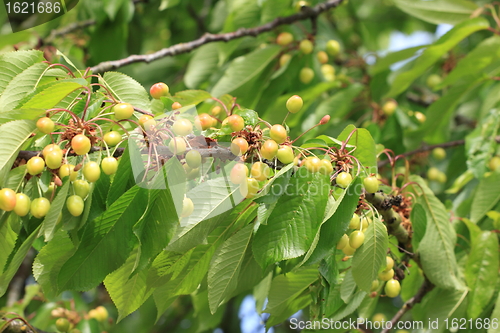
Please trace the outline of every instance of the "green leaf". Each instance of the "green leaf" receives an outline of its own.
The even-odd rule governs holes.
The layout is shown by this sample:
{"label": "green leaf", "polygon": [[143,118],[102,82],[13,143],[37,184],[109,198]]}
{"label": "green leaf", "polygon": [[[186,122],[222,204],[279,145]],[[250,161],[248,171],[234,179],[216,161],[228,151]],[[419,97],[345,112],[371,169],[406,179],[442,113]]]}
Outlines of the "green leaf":
{"label": "green leaf", "polygon": [[41,232],[44,236],[46,242],[49,242],[53,237],[57,226],[57,222],[62,211],[65,206],[66,200],[68,196],[69,189],[71,182],[68,180],[58,191],[56,196],[51,203],[49,211],[45,217],[42,225]]}
{"label": "green leaf", "polygon": [[184,81],[187,87],[191,89],[197,88],[204,82],[214,73],[218,66],[219,60],[219,43],[210,43],[202,46],[197,50],[195,51],[187,66],[186,74],[184,76]]}
{"label": "green leaf", "polygon": [[458,63],[456,67],[444,78],[440,85],[436,87],[436,90],[453,84],[461,78],[467,75],[475,74],[481,72],[489,65],[500,57],[500,36],[495,35],[484,40],[480,43],[462,59]]}
{"label": "green leaf", "polygon": [[54,236],[51,241],[42,248],[35,259],[33,265],[33,274],[35,279],[41,286],[46,297],[52,300],[58,293],[56,281],[61,268],[67,259],[71,257],[76,250],[76,248],[65,230],[59,230]]}
{"label": "green leaf", "polygon": [[342,307],[335,313],[331,319],[335,321],[339,321],[347,316],[351,314],[358,308],[365,297],[366,296],[366,292],[360,290],[355,293],[351,299],[348,304]]}
{"label": "green leaf", "polygon": [[468,19],[471,15],[478,7],[475,3],[465,0],[433,0],[429,1],[415,0],[395,0],[394,2],[397,7],[406,13],[430,23],[437,24],[447,24],[454,25],[459,23]]}
{"label": "green leaf", "polygon": [[425,234],[427,222],[427,219],[425,210],[421,204],[416,203],[413,206],[410,219],[412,222],[413,235],[412,240],[412,245],[414,250],[417,250],[420,242],[423,238]]}
{"label": "green leaf", "polygon": [[438,287],[447,289],[451,288],[460,289],[464,288],[463,284],[458,277],[458,267],[454,251],[456,240],[456,234],[449,220],[449,217],[445,207],[440,200],[435,197],[433,192],[428,188],[423,179],[415,175],[411,175],[409,180],[419,185],[411,185],[412,192],[416,194],[418,203],[422,205],[427,215],[427,222],[425,234],[420,243],[418,251],[421,261],[422,267],[425,272],[428,279]]}
{"label": "green leaf", "polygon": [[196,105],[206,100],[211,98],[211,95],[207,92],[203,90],[183,90],[185,91],[180,91],[178,92],[173,96],[171,98],[172,101],[177,102],[184,106],[192,105]]}
{"label": "green leaf", "polygon": [[36,63],[16,76],[7,86],[0,96],[0,113],[14,109],[19,102],[21,100],[29,93],[34,90],[38,81],[48,66],[46,63]]}
{"label": "green leaf", "polygon": [[4,124],[0,126],[0,170],[6,167],[10,168],[15,158],[23,145],[29,138],[31,134],[36,128],[35,122],[27,120],[16,120]]}
{"label": "green leaf", "polygon": [[480,17],[478,18],[470,19],[459,24],[449,31],[437,41],[426,49],[416,61],[411,69],[398,75],[392,83],[390,91],[387,93],[387,97],[393,97],[397,96],[407,89],[418,77],[422,76],[424,72],[436,62],[445,54],[462,40],[474,32],[486,29],[490,26],[486,19]]}
{"label": "green leaf", "polygon": [[126,148],[120,158],[118,168],[113,180],[111,187],[106,188],[102,190],[108,190],[106,204],[109,206],[113,204],[121,195],[135,185],[135,181],[133,172],[132,159],[135,157],[130,155],[131,153],[130,148]]}
{"label": "green leaf", "polygon": [[[500,292],[496,301],[494,310],[491,315],[490,320],[490,322],[498,321],[498,318],[500,318]],[[493,326],[493,325],[488,329],[487,333],[500,333],[500,325],[496,326]]]}
{"label": "green leaf", "polygon": [[358,248],[354,254],[352,264],[352,272],[355,282],[362,291],[370,292],[371,287],[373,280],[377,279],[378,272],[383,263],[384,265],[388,246],[388,238],[387,231],[383,223],[378,219],[374,219],[365,232],[365,239],[363,244]]}
{"label": "green leaf", "polygon": [[344,278],[340,286],[340,297],[345,303],[349,303],[352,298],[357,287],[352,272],[352,270],[348,270],[345,274]]}
{"label": "green leaf", "polygon": [[29,51],[19,51],[2,54],[0,56],[0,96],[4,91],[10,82],[16,78],[16,76],[20,74],[25,70],[37,63],[44,61],[43,52],[36,50],[31,50]]}
{"label": "green leaf", "polygon": [[[377,164],[377,151],[375,142],[372,137],[370,133],[367,129],[361,128],[357,128],[353,125],[349,125],[341,133],[338,138],[339,140],[346,141],[350,134],[355,130],[355,131],[347,143],[356,147],[356,150],[352,154],[362,165],[364,170],[369,174],[374,173],[375,175],[378,171]],[[361,177],[363,180],[366,175],[362,172]]]}
{"label": "green leaf", "polygon": [[58,277],[59,290],[87,290],[99,284],[109,273],[118,268],[124,263],[133,247],[135,238],[132,227],[141,216],[146,208],[148,199],[147,190],[134,186],[117,200],[99,217],[87,224],[77,250],[72,257],[65,262]]}
{"label": "green leaf", "polygon": [[[444,328],[446,324],[444,320],[453,316],[456,315],[457,310],[466,298],[467,290],[458,290],[450,289],[434,288],[424,299],[423,303],[418,305],[425,309],[425,316],[427,324],[433,322],[435,327]],[[458,315],[458,319],[462,316]]]}
{"label": "green leaf", "polygon": [[10,121],[17,120],[34,120],[45,114],[46,110],[47,109],[38,108],[40,109],[17,109],[11,110],[7,112],[0,112],[0,124],[3,124]]}
{"label": "green leaf", "polygon": [[208,274],[208,296],[211,314],[214,314],[223,300],[227,298],[234,290],[237,286],[238,278],[246,251],[253,233],[254,224],[249,224],[224,242],[214,255],[210,264],[210,268]]}
{"label": "green leaf", "polygon": [[486,213],[494,208],[500,200],[500,188],[498,185],[500,181],[500,173],[491,173],[490,175],[482,179],[477,187],[475,194],[473,198],[471,209],[471,219],[474,223],[478,223],[486,214]]}
{"label": "green leaf", "polygon": [[2,240],[0,243],[0,272],[4,272],[4,267],[7,262],[9,255],[12,251],[15,245],[17,234],[13,231],[8,219],[9,215],[4,213],[0,218],[0,239]]}
{"label": "green leaf", "polygon": [[149,96],[144,87],[135,80],[124,74],[116,72],[106,72],[102,78],[99,79],[100,83],[107,87],[119,101],[129,103],[138,108],[148,111],[150,111],[150,103]]}
{"label": "green leaf", "polygon": [[465,277],[470,291],[468,301],[468,306],[467,313],[469,317],[474,319],[478,318],[484,309],[484,305],[489,303],[494,294],[495,290],[492,286],[498,278],[499,260],[499,255],[498,250],[499,244],[497,235],[489,231],[484,231],[477,237],[471,240],[471,250],[467,262],[465,273]]}
{"label": "green leaf", "polygon": [[385,57],[377,59],[377,61],[374,65],[370,67],[370,73],[374,76],[384,71],[389,69],[392,64],[405,60],[412,57],[416,55],[417,51],[423,48],[428,47],[428,45],[419,45],[421,46],[416,46],[387,54]]}
{"label": "green leaf", "polygon": [[280,315],[286,308],[288,303],[292,301],[296,298],[313,283],[318,279],[318,272],[317,267],[311,266],[297,271],[288,273],[285,275],[282,274],[275,277],[272,282],[271,285],[268,298],[269,298],[265,311],[270,314],[276,316]]}
{"label": "green leaf", "polygon": [[11,253],[10,255],[12,259],[9,263],[4,269],[2,274],[0,274],[0,297],[4,295],[11,281],[15,274],[18,270],[36,238],[39,236],[40,225],[24,240],[17,250],[14,248],[15,253]]}
{"label": "green leaf", "polygon": [[274,60],[281,50],[281,47],[277,46],[269,46],[265,48],[258,49],[244,56],[239,57],[233,60],[225,72],[224,76],[216,83],[211,92],[213,96],[218,97],[231,92],[242,86],[256,76],[260,74],[269,63]]}
{"label": "green leaf", "polygon": [[43,86],[36,90],[34,94],[28,96],[20,102],[18,106],[22,109],[31,109],[42,108],[47,109],[55,107],[59,103],[66,97],[77,90],[88,84],[84,79],[69,79],[55,82],[47,87]]}
{"label": "green leaf", "polygon": [[267,225],[261,225],[255,236],[253,244],[253,250],[256,260],[263,268],[272,263],[287,259],[295,258],[305,254],[310,247],[323,219],[330,187],[328,178],[318,173],[310,173],[305,168],[301,168],[290,181],[284,195],[280,197],[277,205],[269,217]]}
{"label": "green leaf", "polygon": [[130,255],[121,267],[106,277],[104,284],[113,302],[117,308],[119,315],[117,321],[118,322],[136,310],[151,296],[153,289],[149,288],[146,282],[148,271],[146,270],[141,270],[132,275],[132,273],[136,264],[136,260],[138,253],[138,248],[136,248]]}
{"label": "green leaf", "polygon": [[253,110],[247,109],[236,110],[238,111],[234,112],[234,114],[240,115],[244,120],[246,126],[251,125],[251,126],[255,126],[259,120],[259,116],[257,112]]}
{"label": "green leaf", "polygon": [[323,116],[327,115],[331,115],[332,123],[337,123],[345,117],[351,109],[352,104],[355,98],[363,91],[364,87],[362,84],[354,83],[346,88],[339,91],[319,104],[315,112],[316,119],[316,123],[320,121]]}

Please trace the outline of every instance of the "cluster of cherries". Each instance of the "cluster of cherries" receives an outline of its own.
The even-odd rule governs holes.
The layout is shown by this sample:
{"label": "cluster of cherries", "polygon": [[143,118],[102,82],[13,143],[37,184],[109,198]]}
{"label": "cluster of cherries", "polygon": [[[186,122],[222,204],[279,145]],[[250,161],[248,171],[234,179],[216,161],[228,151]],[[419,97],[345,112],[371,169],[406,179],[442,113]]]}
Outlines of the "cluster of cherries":
{"label": "cluster of cherries", "polygon": [[[334,40],[329,40],[326,44],[325,50],[318,51],[316,54],[317,59],[321,65],[320,68],[324,79],[329,82],[335,80],[335,67],[328,63],[329,61],[329,56],[336,58],[340,52],[340,45],[338,41]],[[276,41],[278,45],[290,48],[298,48],[301,54],[306,55],[311,54],[314,50],[314,43],[309,39],[304,39],[299,42],[294,42],[294,36],[289,32],[282,32],[277,36]],[[315,73],[313,69],[309,67],[303,67],[299,73],[299,78],[302,83],[308,84],[315,78]],[[291,60],[292,56],[290,53],[285,53],[280,56],[279,62],[280,66],[284,66]]]}

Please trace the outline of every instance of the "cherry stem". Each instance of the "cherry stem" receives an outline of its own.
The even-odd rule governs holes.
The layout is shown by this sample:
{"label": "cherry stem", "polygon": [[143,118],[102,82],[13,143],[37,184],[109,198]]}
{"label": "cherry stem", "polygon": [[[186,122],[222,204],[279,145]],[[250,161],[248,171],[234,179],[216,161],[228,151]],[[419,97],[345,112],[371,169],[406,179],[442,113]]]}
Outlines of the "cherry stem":
{"label": "cherry stem", "polygon": [[231,114],[224,103],[220,100],[218,98],[212,97],[212,99],[219,103],[220,105],[221,103],[221,105],[225,111],[227,116],[229,117]]}

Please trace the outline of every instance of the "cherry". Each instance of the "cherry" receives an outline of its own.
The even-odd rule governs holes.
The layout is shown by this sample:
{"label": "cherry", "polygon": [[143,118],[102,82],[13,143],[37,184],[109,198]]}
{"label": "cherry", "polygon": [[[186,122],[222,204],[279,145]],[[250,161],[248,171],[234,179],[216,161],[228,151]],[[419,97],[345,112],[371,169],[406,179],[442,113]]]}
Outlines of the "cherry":
{"label": "cherry", "polygon": [[350,221],[349,226],[350,229],[359,229],[360,227],[360,219],[359,215],[358,215],[354,213]]}
{"label": "cherry", "polygon": [[246,183],[242,183],[246,186],[241,186],[240,188],[240,192],[248,199],[253,198],[258,192],[260,188],[258,181],[254,178],[247,178],[247,179]]}
{"label": "cherry", "polygon": [[328,62],[328,57],[327,53],[323,51],[319,51],[316,56],[317,56],[318,61],[322,64],[324,64]]}
{"label": "cherry", "polygon": [[390,100],[386,102],[385,103],[382,108],[383,111],[386,116],[391,116],[395,112],[398,105],[394,100]]}
{"label": "cherry", "polygon": [[442,147],[438,147],[432,150],[432,155],[434,158],[435,159],[439,161],[444,160],[446,157],[446,153],[445,149],[441,148]]}
{"label": "cherry", "polygon": [[374,322],[379,322],[381,323],[387,321],[387,320],[386,316],[382,313],[377,313],[373,315],[372,320]]}
{"label": "cherry", "polygon": [[301,97],[297,95],[294,95],[288,99],[286,103],[286,107],[290,113],[295,113],[299,112],[303,105],[303,101]]}
{"label": "cherry", "polygon": [[91,147],[91,143],[90,139],[86,136],[82,134],[77,134],[79,135],[74,136],[71,141],[71,146],[74,151],[77,155],[84,155],[88,153],[90,151]]}
{"label": "cherry", "polygon": [[191,215],[193,213],[194,209],[194,205],[191,199],[187,197],[186,196],[183,200],[183,204],[182,211],[180,217],[187,217]]}
{"label": "cherry", "polygon": [[155,119],[152,116],[144,114],[145,115],[140,116],[139,120],[138,118],[138,122],[144,129],[145,124],[149,121]]}
{"label": "cherry", "polygon": [[111,109],[114,113],[115,119],[119,120],[128,119],[133,116],[134,110],[134,109],[132,105],[128,103],[118,103]]}
{"label": "cherry", "polygon": [[285,66],[291,59],[293,57],[289,54],[283,54],[279,59],[280,68],[281,67]]}
{"label": "cherry", "polygon": [[168,96],[169,92],[169,86],[162,82],[160,82],[151,86],[150,91],[151,96],[155,99],[159,99],[164,96]]}
{"label": "cherry", "polygon": [[49,134],[53,132],[55,127],[55,125],[53,121],[49,118],[47,117],[43,117],[39,119],[38,120],[36,124],[36,125],[39,131],[45,134]]}
{"label": "cherry", "polygon": [[307,67],[303,67],[305,68],[302,68],[299,74],[299,78],[302,83],[304,84],[308,84],[313,80],[314,76],[314,72],[311,68]]}
{"label": "cherry", "polygon": [[103,137],[103,139],[108,146],[113,147],[119,144],[122,140],[122,136],[119,132],[115,131],[109,131],[111,132],[107,132]]}
{"label": "cherry", "polygon": [[332,56],[335,57],[340,51],[340,45],[338,41],[334,40],[329,40],[326,44],[326,52]]}
{"label": "cherry", "polygon": [[280,162],[284,164],[288,164],[293,162],[295,157],[293,151],[293,150],[290,146],[286,145],[280,146],[277,153],[277,157]]}
{"label": "cherry", "polygon": [[170,141],[169,146],[168,146],[171,152],[177,155],[179,155],[183,154],[186,150],[186,143],[184,139],[179,137],[175,137]]}
{"label": "cherry", "polygon": [[84,207],[84,202],[82,198],[78,195],[72,195],[67,198],[66,202],[66,206],[71,215],[76,217],[81,215],[83,213]]}
{"label": "cherry", "polygon": [[231,129],[231,130],[235,132],[240,131],[244,128],[244,120],[241,116],[234,114],[225,119],[225,120]]}
{"label": "cherry", "polygon": [[255,162],[252,166],[250,172],[251,176],[257,180],[262,181],[267,180],[269,177],[271,172],[269,167],[267,164],[260,162]]}
{"label": "cherry", "polygon": [[97,181],[100,177],[100,175],[101,171],[98,163],[94,161],[90,161],[85,164],[82,169],[82,172],[86,180],[91,183]]}
{"label": "cherry", "polygon": [[56,320],[56,327],[58,331],[63,332],[68,332],[70,329],[71,325],[67,318],[60,318]]}
{"label": "cherry", "polygon": [[4,188],[0,190],[0,209],[6,211],[11,211],[15,209],[16,203],[16,194],[12,189],[8,188]]}
{"label": "cherry", "polygon": [[174,102],[171,107],[172,107],[172,110],[176,110],[182,108],[182,105],[178,102]]}
{"label": "cherry", "polygon": [[201,164],[202,162],[202,158],[200,152],[196,150],[191,150],[187,153],[186,153],[185,157],[187,165],[191,168],[194,169],[198,168]]}
{"label": "cherry", "polygon": [[47,198],[43,197],[42,197],[34,199],[31,203],[30,210],[30,211],[33,216],[39,219],[45,217],[48,212],[50,208],[50,202]]}
{"label": "cherry", "polygon": [[195,120],[195,127],[199,130],[204,130],[208,129],[213,126],[214,122],[215,119],[210,116],[210,115],[206,113],[201,113],[203,114],[198,115]]}
{"label": "cherry", "polygon": [[37,156],[33,156],[35,157],[30,158],[26,164],[27,170],[29,174],[34,176],[39,174],[44,170],[45,166],[45,162],[42,157]]}
{"label": "cherry", "polygon": [[248,143],[245,139],[241,137],[234,138],[231,144],[231,151],[234,155],[239,156],[244,154],[248,151],[249,147]]}
{"label": "cherry", "polygon": [[215,117],[217,117],[220,113],[222,110],[222,108],[221,107],[217,105],[218,106],[214,106],[211,110],[211,115]]}
{"label": "cherry", "polygon": [[348,186],[352,181],[352,177],[350,173],[344,172],[342,172],[338,174],[336,178],[336,182],[340,187],[344,188]]}
{"label": "cherry", "polygon": [[426,80],[426,84],[429,88],[433,90],[436,87],[442,82],[442,78],[440,75],[436,74],[432,74],[428,76]]}
{"label": "cherry", "polygon": [[399,281],[392,279],[388,281],[387,281],[384,289],[387,296],[392,298],[396,297],[400,294],[401,288]]}
{"label": "cherry", "polygon": [[488,167],[491,171],[495,171],[499,169],[500,167],[500,156],[493,156],[488,163]]}
{"label": "cherry", "polygon": [[363,180],[363,184],[365,189],[367,193],[374,193],[378,191],[379,185],[378,179],[374,176],[369,176],[371,177],[367,177]]}
{"label": "cherry", "polygon": [[285,127],[279,124],[276,124],[271,127],[270,132],[270,137],[279,144],[281,144],[285,142],[287,138],[288,135],[286,130]]}
{"label": "cherry", "polygon": [[438,181],[440,177],[441,171],[438,169],[434,167],[432,167],[428,169],[427,174],[427,178],[431,181]]}
{"label": "cherry", "polygon": [[112,156],[104,158],[101,162],[101,167],[103,171],[106,175],[110,175],[115,174],[118,168],[118,163],[117,159]]}
{"label": "cherry", "polygon": [[379,279],[383,281],[387,281],[393,278],[394,274],[394,270],[391,268],[392,269],[381,271],[383,272],[379,272],[378,277]]}
{"label": "cherry", "polygon": [[319,172],[322,174],[327,175],[331,175],[333,172],[333,167],[330,160],[326,159],[322,159],[321,161],[320,159],[320,165]]}
{"label": "cherry", "polygon": [[236,163],[231,170],[230,175],[230,181],[234,184],[242,184],[247,179],[249,172],[248,168],[245,164],[241,163]]}
{"label": "cherry", "polygon": [[363,243],[365,239],[365,236],[363,232],[361,231],[354,231],[350,234],[349,239],[349,244],[352,248],[356,249],[360,247]]}
{"label": "cherry", "polygon": [[422,124],[423,123],[426,121],[426,117],[425,114],[424,114],[420,112],[415,112],[415,114],[414,115],[418,122]]}
{"label": "cherry", "polygon": [[107,320],[109,316],[107,309],[103,306],[99,306],[89,311],[89,317],[92,318],[93,318],[100,322],[103,322]]}
{"label": "cherry", "polygon": [[270,139],[265,141],[260,150],[261,155],[266,159],[270,160],[274,158],[276,155],[279,148],[278,144],[274,140]]}
{"label": "cherry", "polygon": [[349,238],[345,233],[340,239],[338,243],[337,244],[336,248],[341,250],[341,249],[345,248],[346,244],[347,246],[349,242]]}
{"label": "cherry", "polygon": [[14,212],[19,216],[25,216],[29,213],[30,209],[31,200],[30,199],[26,194],[22,193],[17,193],[16,196],[16,203],[14,208]]}
{"label": "cherry", "polygon": [[342,250],[343,253],[348,256],[352,256],[355,253],[356,249],[352,248],[348,242]]}
{"label": "cherry", "polygon": [[285,46],[293,42],[294,38],[292,34],[288,32],[283,32],[279,34],[276,39],[276,42],[278,45]]}
{"label": "cherry", "polygon": [[45,146],[43,150],[42,149],[42,154],[45,158],[49,152],[54,151],[58,151],[62,152],[61,148],[56,144],[50,144],[46,146]]}
{"label": "cherry", "polygon": [[379,281],[377,280],[373,280],[371,286],[370,291],[373,292],[377,290],[379,286]]}
{"label": "cherry", "polygon": [[332,65],[328,64],[323,64],[321,67],[321,71],[324,77],[327,81],[334,81],[335,79],[335,69]]}
{"label": "cherry", "polygon": [[71,164],[64,164],[59,168],[59,172],[58,173],[60,178],[63,179],[69,176],[69,177],[71,181],[75,181],[78,175],[78,171],[74,171],[75,166]]}
{"label": "cherry", "polygon": [[386,266],[384,270],[384,271],[388,271],[392,269],[393,269],[394,265],[394,261],[391,257],[387,256],[386,259]]}
{"label": "cherry", "polygon": [[62,162],[63,155],[61,150],[52,150],[45,155],[45,162],[48,168],[53,169],[57,169],[61,166]]}
{"label": "cherry", "polygon": [[318,157],[312,156],[306,159],[304,163],[305,166],[308,171],[314,173],[319,171],[322,165],[321,161]]}
{"label": "cherry", "polygon": [[172,126],[172,131],[177,135],[181,136],[185,136],[193,132],[193,126],[191,122],[187,119],[180,118],[182,119],[177,119]]}
{"label": "cherry", "polygon": [[369,218],[365,217],[367,216],[362,216],[360,220],[360,226],[356,229],[361,229],[362,227],[362,230],[366,230],[368,227],[370,222]]}
{"label": "cherry", "polygon": [[200,169],[198,168],[190,168],[186,163],[186,168],[185,168],[187,180],[188,178],[189,180],[194,179],[200,176]]}
{"label": "cherry", "polygon": [[310,40],[306,39],[305,39],[300,42],[299,47],[300,52],[301,52],[304,54],[309,54],[313,52],[314,46],[313,44]]}
{"label": "cherry", "polygon": [[90,185],[87,181],[83,180],[77,180],[73,182],[73,187],[74,193],[84,199],[86,198],[90,191]]}

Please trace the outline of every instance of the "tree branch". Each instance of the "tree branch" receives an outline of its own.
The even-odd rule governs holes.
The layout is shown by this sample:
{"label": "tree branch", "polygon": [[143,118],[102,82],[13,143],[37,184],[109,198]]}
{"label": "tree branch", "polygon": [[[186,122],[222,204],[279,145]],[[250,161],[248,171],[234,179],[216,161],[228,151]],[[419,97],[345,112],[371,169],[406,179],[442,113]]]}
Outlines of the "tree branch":
{"label": "tree branch", "polygon": [[169,56],[173,56],[189,52],[199,47],[208,43],[220,41],[227,42],[231,40],[243,37],[250,36],[256,37],[260,34],[273,30],[279,26],[293,23],[300,20],[312,19],[318,16],[322,13],[341,4],[344,0],[329,0],[314,7],[305,7],[298,13],[285,17],[279,17],[268,23],[254,28],[242,28],[230,33],[216,34],[206,33],[201,37],[190,42],[177,44],[160,50],[154,53],[146,55],[132,55],[120,60],[106,61],[90,68],[93,73],[101,73],[119,68],[133,63],[142,62],[148,63]]}
{"label": "tree branch", "polygon": [[[398,155],[398,156],[405,157],[412,156],[412,155],[424,152],[430,151],[436,148],[450,148],[466,144],[464,139],[461,140],[459,140],[442,143],[438,144],[430,145],[425,144],[421,147],[417,149]],[[390,161],[388,160],[383,160],[378,162],[378,166],[379,168],[384,166],[390,163]],[[500,144],[500,136],[496,136],[498,137],[495,137],[495,141]]]}
{"label": "tree branch", "polygon": [[396,326],[396,324],[402,317],[405,313],[412,309],[414,305],[420,303],[424,296],[434,288],[434,286],[426,277],[423,283],[417,293],[412,298],[408,300],[394,316],[391,320],[391,325],[386,325],[389,326],[380,332],[383,333],[387,333],[391,331],[391,328]]}
{"label": "tree branch", "polygon": [[44,43],[50,43],[56,38],[67,34],[72,32],[76,30],[82,29],[95,24],[96,22],[95,20],[91,19],[83,21],[73,23],[65,27],[56,30],[52,30],[52,31],[49,36],[45,39]]}

